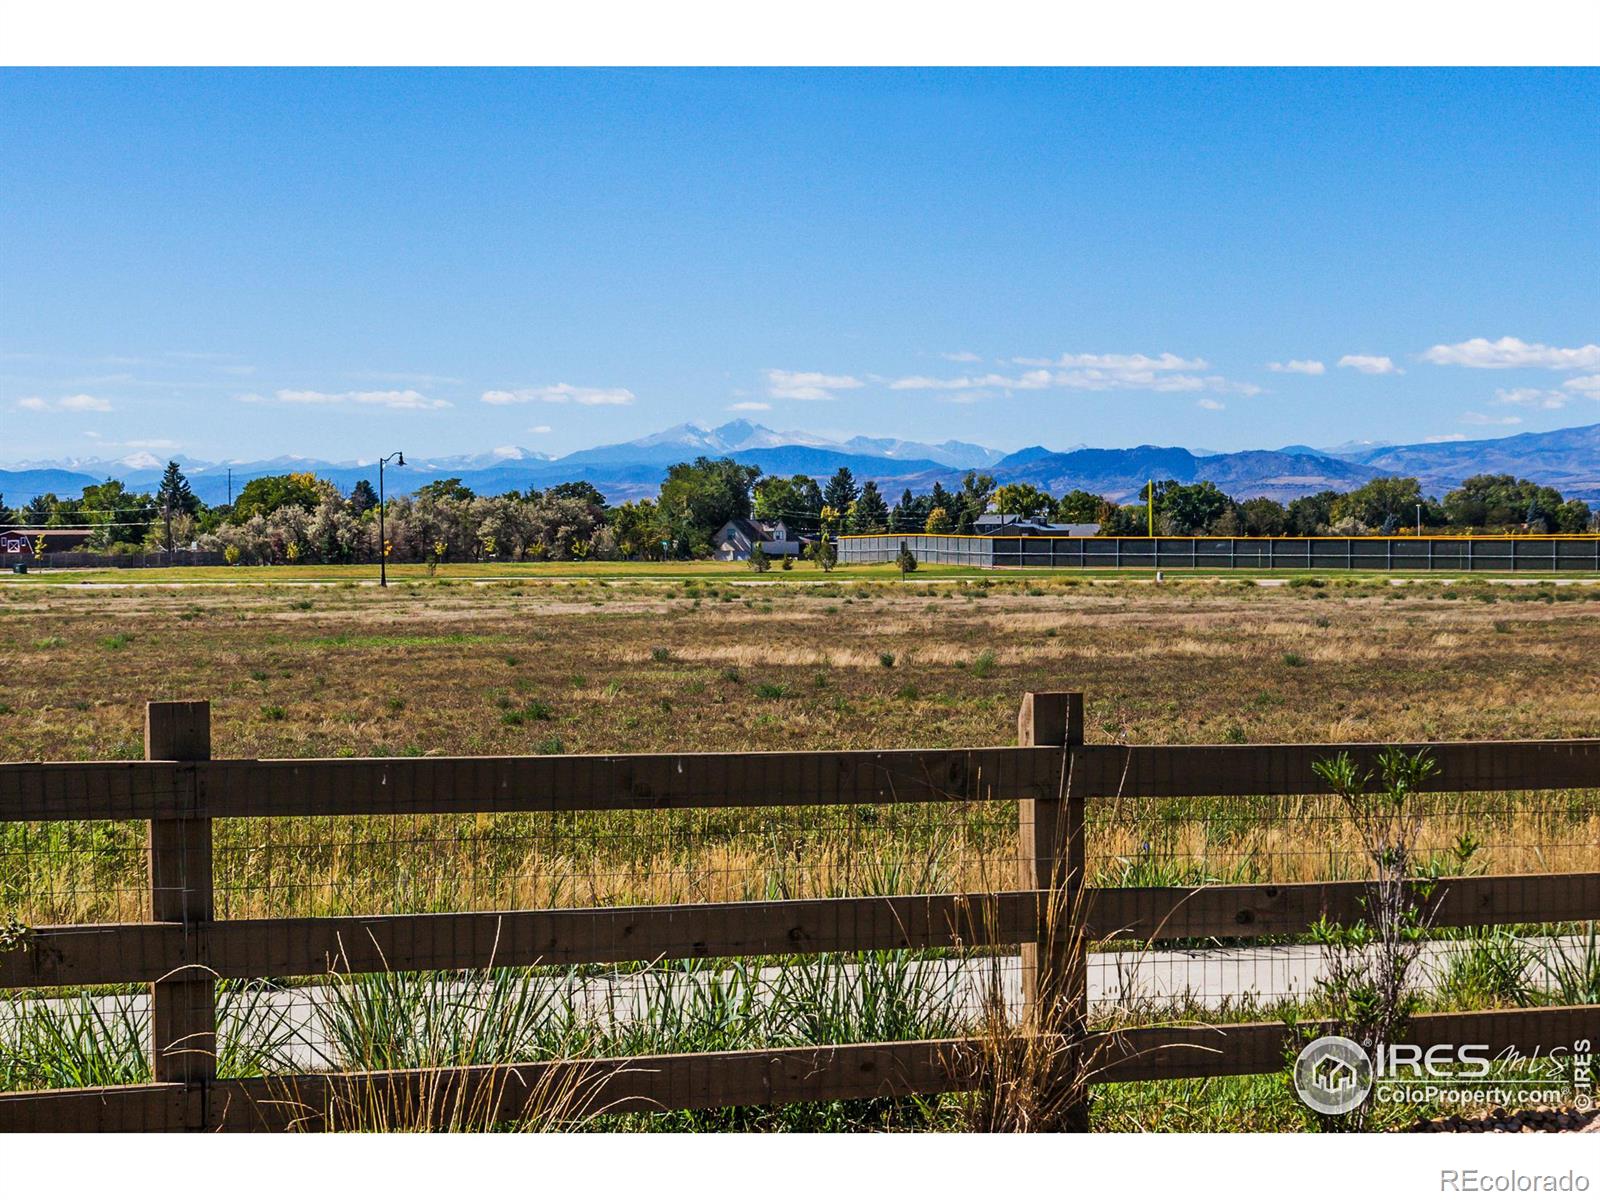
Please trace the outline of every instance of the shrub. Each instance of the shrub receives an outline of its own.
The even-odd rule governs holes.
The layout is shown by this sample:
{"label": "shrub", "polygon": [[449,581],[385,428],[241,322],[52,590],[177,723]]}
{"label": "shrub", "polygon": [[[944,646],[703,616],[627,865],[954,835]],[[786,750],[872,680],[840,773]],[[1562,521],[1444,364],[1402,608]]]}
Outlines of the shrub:
{"label": "shrub", "polygon": [[793,695],[792,689],[786,684],[762,683],[757,685],[755,692],[759,698],[769,700],[781,700],[789,698]]}
{"label": "shrub", "polygon": [[917,569],[917,560],[915,556],[910,550],[906,542],[902,541],[895,561],[904,578]]}
{"label": "shrub", "polygon": [[984,650],[975,659],[972,668],[973,674],[979,678],[986,678],[993,674],[997,660],[995,654],[989,650]]}
{"label": "shrub", "polygon": [[893,668],[897,659],[893,653],[885,651],[880,653],[879,658],[880,665],[885,668]]}
{"label": "shrub", "polygon": [[672,650],[668,647],[658,646],[652,648],[650,654],[651,660],[658,663],[665,663],[671,661],[673,657]]}

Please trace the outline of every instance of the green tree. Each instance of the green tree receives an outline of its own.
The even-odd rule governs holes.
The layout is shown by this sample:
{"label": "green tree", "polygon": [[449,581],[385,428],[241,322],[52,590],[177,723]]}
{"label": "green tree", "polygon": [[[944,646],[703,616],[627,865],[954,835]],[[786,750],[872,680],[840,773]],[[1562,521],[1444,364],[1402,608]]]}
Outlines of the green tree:
{"label": "green tree", "polygon": [[465,503],[475,498],[474,491],[462,483],[460,476],[431,481],[417,488],[416,496],[419,501],[425,500],[437,503]]}
{"label": "green tree", "polygon": [[169,555],[174,550],[173,525],[175,518],[195,515],[201,506],[176,461],[169,461],[165,469],[155,497],[157,511],[163,523],[165,548]]}
{"label": "green tree", "polygon": [[909,548],[907,542],[901,541],[898,554],[895,561],[902,574],[903,579],[916,570],[918,564],[915,556]]}
{"label": "green tree", "polygon": [[1332,521],[1354,520],[1369,528],[1392,532],[1401,525],[1414,520],[1417,506],[1426,502],[1417,479],[1410,477],[1379,477],[1341,496],[1331,506]]}
{"label": "green tree", "polygon": [[831,573],[837,564],[837,546],[835,542],[824,534],[816,545],[815,556],[817,563],[825,573]]}
{"label": "green tree", "polygon": [[1068,524],[1081,524],[1102,522],[1107,503],[1104,498],[1094,493],[1081,489],[1075,489],[1065,494],[1057,501],[1054,514],[1056,521]]}
{"label": "green tree", "polygon": [[814,479],[807,475],[798,474],[790,477],[776,476],[764,476],[755,484],[753,512],[758,519],[766,521],[783,521],[793,532],[814,537],[820,529],[820,516],[824,503],[822,491]]}
{"label": "green tree", "polygon": [[1184,485],[1168,481],[1156,491],[1156,513],[1163,521],[1164,526],[1176,535],[1192,535],[1205,532],[1232,508],[1232,500],[1210,482]]}
{"label": "green tree", "polygon": [[268,516],[285,507],[295,507],[314,512],[320,501],[318,482],[312,473],[293,473],[283,475],[263,476],[248,481],[241,490],[234,504],[234,520],[241,524],[256,515]]}
{"label": "green tree", "polygon": [[1547,529],[1559,527],[1563,499],[1556,490],[1507,474],[1482,474],[1465,479],[1460,487],[1446,494],[1443,501],[1444,513],[1450,524],[1470,529],[1491,529],[1543,522]]}
{"label": "green tree", "polygon": [[1289,513],[1281,503],[1265,497],[1258,497],[1244,501],[1238,507],[1239,519],[1244,533],[1249,536],[1280,536],[1288,530]]}
{"label": "green tree", "polygon": [[1147,515],[1145,505],[1141,504],[1124,506],[1110,505],[1102,514],[1101,527],[1099,532],[1101,536],[1141,536],[1147,533]]}
{"label": "green tree", "polygon": [[888,529],[890,518],[889,509],[880,492],[875,481],[868,480],[863,486],[853,508],[851,531],[858,534],[878,532]]}
{"label": "green tree", "polygon": [[986,510],[995,488],[995,481],[992,476],[971,470],[964,476],[962,488],[956,499],[956,507],[950,511],[956,530],[962,533],[972,533],[978,519]]}
{"label": "green tree", "polygon": [[665,552],[663,544],[671,541],[671,535],[654,500],[647,499],[623,503],[611,512],[611,528],[619,552],[626,558],[662,559]]}
{"label": "green tree", "polygon": [[96,527],[91,543],[100,549],[118,546],[138,546],[143,542],[154,507],[148,494],[128,492],[121,480],[108,479],[103,483],[86,487],[75,507],[80,519]]}
{"label": "green tree", "polygon": [[709,552],[711,536],[729,520],[750,517],[752,512],[751,488],[760,474],[759,467],[741,464],[727,458],[713,460],[703,456],[690,463],[678,463],[669,468],[660,491],[658,505],[672,540],[691,553],[701,556]]}
{"label": "green tree", "polygon": [[1582,500],[1572,499],[1560,505],[1556,514],[1555,531],[1565,534],[1574,534],[1588,531],[1593,521],[1593,514],[1588,504]]}
{"label": "green tree", "polygon": [[1325,490],[1310,496],[1300,497],[1291,501],[1287,508],[1287,531],[1290,535],[1307,537],[1322,534],[1333,522],[1333,506],[1341,497],[1341,493],[1333,490]]}
{"label": "green tree", "polygon": [[351,492],[348,503],[351,514],[359,518],[377,507],[378,499],[376,491],[368,480],[362,479],[356,483]]}
{"label": "green tree", "polygon": [[584,480],[560,483],[551,487],[543,494],[552,499],[563,499],[580,501],[597,512],[603,512],[607,506],[606,498],[594,484]]}
{"label": "green tree", "polygon": [[994,492],[993,502],[997,512],[1004,518],[1013,518],[1026,521],[1040,515],[1053,513],[1055,502],[1048,494],[1028,483],[1012,483],[1000,487]]}
{"label": "green tree", "polygon": [[927,497],[916,497],[909,488],[905,488],[900,499],[891,511],[889,523],[891,530],[896,532],[921,531],[925,528],[928,511],[931,506]]}
{"label": "green tree", "polygon": [[850,505],[857,499],[859,492],[853,473],[847,466],[841,466],[829,480],[823,491],[824,504],[841,514],[848,512]]}
{"label": "green tree", "polygon": [[751,569],[758,573],[765,573],[770,570],[771,561],[759,541],[753,544],[748,562]]}

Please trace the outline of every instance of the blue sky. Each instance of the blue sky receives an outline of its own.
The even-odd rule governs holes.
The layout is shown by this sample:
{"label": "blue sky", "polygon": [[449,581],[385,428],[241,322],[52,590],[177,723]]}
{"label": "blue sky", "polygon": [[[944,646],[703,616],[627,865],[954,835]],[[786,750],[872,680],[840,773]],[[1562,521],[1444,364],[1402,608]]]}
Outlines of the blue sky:
{"label": "blue sky", "polygon": [[903,71],[0,71],[0,459],[181,453],[197,458],[459,453],[515,444],[555,454],[688,421],[709,425],[741,416],[781,429],[973,440],[996,446],[1178,444],[1216,449],[1491,436],[1600,421],[1600,73],[1589,71]]}

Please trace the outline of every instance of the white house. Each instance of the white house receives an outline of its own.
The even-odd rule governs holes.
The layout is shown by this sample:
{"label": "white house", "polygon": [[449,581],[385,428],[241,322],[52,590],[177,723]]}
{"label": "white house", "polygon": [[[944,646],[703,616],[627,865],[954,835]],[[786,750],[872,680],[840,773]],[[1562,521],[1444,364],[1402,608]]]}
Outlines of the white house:
{"label": "white house", "polygon": [[750,558],[753,547],[759,544],[766,555],[774,558],[799,557],[804,542],[796,535],[792,535],[783,520],[769,522],[738,518],[729,521],[712,536],[712,558],[722,561],[744,561]]}

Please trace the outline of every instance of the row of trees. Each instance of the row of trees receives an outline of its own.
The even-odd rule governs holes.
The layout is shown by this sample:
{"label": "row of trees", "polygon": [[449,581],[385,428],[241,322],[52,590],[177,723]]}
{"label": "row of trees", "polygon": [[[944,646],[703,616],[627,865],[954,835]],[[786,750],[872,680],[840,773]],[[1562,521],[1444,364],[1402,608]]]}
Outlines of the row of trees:
{"label": "row of trees", "polygon": [[[436,481],[385,505],[384,528],[390,559],[405,561],[695,557],[710,553],[713,535],[731,518],[783,521],[792,534],[826,543],[845,533],[971,532],[986,510],[1024,521],[1100,524],[1102,535],[1143,535],[1153,510],[1157,533],[1176,535],[1257,536],[1393,533],[1422,525],[1423,529],[1578,533],[1597,527],[1595,515],[1582,500],[1564,500],[1556,490],[1508,475],[1477,475],[1439,500],[1425,496],[1415,478],[1379,478],[1349,492],[1325,491],[1284,504],[1265,498],[1235,500],[1210,483],[1159,482],[1125,506],[1091,492],[1076,489],[1056,498],[1028,483],[998,486],[989,475],[970,471],[956,490],[937,482],[923,495],[906,489],[891,507],[873,480],[858,484],[848,467],[821,483],[809,476],[763,476],[758,467],[704,457],[669,468],[658,497],[612,505],[587,481],[488,497],[477,495],[457,478]],[[346,495],[328,481],[300,473],[250,479],[232,505],[206,506],[196,498],[176,463],[170,463],[155,493],[130,493],[116,480],[86,488],[78,498],[41,495],[14,512],[0,500],[0,522],[44,529],[87,525],[95,531],[90,546],[110,550],[193,548],[221,552],[232,562],[370,562],[380,555],[377,492],[363,479]]]}

